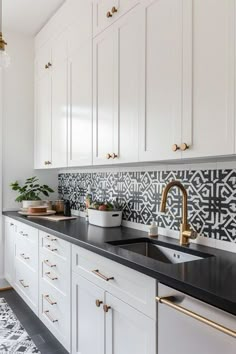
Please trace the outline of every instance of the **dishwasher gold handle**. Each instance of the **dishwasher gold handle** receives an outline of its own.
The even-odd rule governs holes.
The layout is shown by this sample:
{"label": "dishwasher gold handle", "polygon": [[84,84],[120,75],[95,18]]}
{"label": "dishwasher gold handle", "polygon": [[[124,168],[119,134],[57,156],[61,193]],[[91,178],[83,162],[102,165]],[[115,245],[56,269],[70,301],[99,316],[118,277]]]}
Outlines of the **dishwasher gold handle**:
{"label": "dishwasher gold handle", "polygon": [[215,329],[235,338],[236,338],[236,331],[234,331],[209,319],[198,314],[181,306],[176,304],[172,301],[170,300],[174,297],[156,297],[156,301],[161,304],[164,304],[184,314],[201,322]]}

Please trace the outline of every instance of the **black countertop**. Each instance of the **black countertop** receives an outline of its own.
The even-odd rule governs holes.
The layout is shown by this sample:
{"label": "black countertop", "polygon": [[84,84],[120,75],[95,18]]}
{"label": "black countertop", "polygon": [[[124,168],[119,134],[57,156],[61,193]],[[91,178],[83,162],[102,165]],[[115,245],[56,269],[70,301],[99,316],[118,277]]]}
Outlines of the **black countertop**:
{"label": "black countertop", "polygon": [[194,244],[180,248],[176,239],[160,236],[158,237],[158,241],[168,243],[172,247],[182,251],[187,251],[191,253],[199,252],[214,256],[204,258],[196,261],[177,264],[171,264],[163,263],[118,247],[106,242],[124,241],[139,238],[148,238],[147,233],[133,229],[124,227],[116,228],[102,228],[90,225],[86,222],[84,218],[78,218],[74,220],[55,222],[39,219],[32,220],[20,215],[16,212],[3,212],[4,215],[56,236],[84,248],[127,266],[154,278],[167,285],[235,315],[236,315],[236,254],[212,248]]}

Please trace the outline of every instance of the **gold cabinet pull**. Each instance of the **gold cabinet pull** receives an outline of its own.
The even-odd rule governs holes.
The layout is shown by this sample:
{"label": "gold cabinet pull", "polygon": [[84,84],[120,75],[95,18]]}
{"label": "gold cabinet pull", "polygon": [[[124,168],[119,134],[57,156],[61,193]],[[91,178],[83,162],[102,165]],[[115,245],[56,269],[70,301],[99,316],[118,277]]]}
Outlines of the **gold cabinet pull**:
{"label": "gold cabinet pull", "polygon": [[45,310],[47,311],[44,311],[44,313],[49,320],[53,323],[58,322],[58,320],[57,319],[53,319],[49,312],[49,310]]}
{"label": "gold cabinet pull", "polygon": [[47,63],[45,66],[45,69],[48,69],[49,67]]}
{"label": "gold cabinet pull", "polygon": [[112,155],[109,153],[106,154],[106,159],[108,159],[112,158]]}
{"label": "gold cabinet pull", "polygon": [[51,268],[56,267],[56,264],[52,264],[48,261],[50,260],[45,260],[43,261],[44,263],[45,264],[49,267]]}
{"label": "gold cabinet pull", "polygon": [[97,270],[93,270],[92,273],[96,275],[106,281],[114,280],[114,277],[107,277],[101,273],[100,273],[98,269]]}
{"label": "gold cabinet pull", "polygon": [[54,276],[50,273],[52,272],[46,272],[45,274],[50,280],[55,281],[53,280],[58,280],[58,277],[56,276]]}
{"label": "gold cabinet pull", "polygon": [[187,151],[185,150],[189,149],[189,145],[185,144],[187,143],[182,143],[180,146],[180,150],[183,151]]}
{"label": "gold cabinet pull", "polygon": [[116,13],[117,11],[118,13],[118,10],[114,5],[111,10],[112,14]]}
{"label": "gold cabinet pull", "polygon": [[57,248],[54,248],[50,245],[45,245],[45,247],[49,250],[53,252],[56,252],[57,250]]}
{"label": "gold cabinet pull", "polygon": [[24,280],[19,280],[20,284],[25,288],[28,288],[29,286],[30,285],[25,285],[24,282]]}
{"label": "gold cabinet pull", "polygon": [[57,302],[52,300],[51,300],[49,295],[43,295],[43,297],[51,306],[52,304],[52,306],[57,304]]}
{"label": "gold cabinet pull", "polygon": [[27,256],[26,257],[24,253],[20,254],[20,256],[25,260],[29,260],[31,258]]}
{"label": "gold cabinet pull", "polygon": [[102,301],[98,299],[95,301],[96,306],[99,307],[101,306],[102,303],[103,305],[103,301]]}
{"label": "gold cabinet pull", "polygon": [[161,304],[164,304],[184,314],[201,322],[215,329],[235,338],[236,338],[236,331],[234,331],[209,319],[198,314],[181,306],[176,304],[172,301],[170,300],[174,297],[156,297],[156,301]]}
{"label": "gold cabinet pull", "polygon": [[48,161],[46,161],[45,160],[44,165],[48,165]]}
{"label": "gold cabinet pull", "polygon": [[172,147],[172,151],[175,152],[181,148],[176,144],[173,144]]}
{"label": "gold cabinet pull", "polygon": [[21,236],[28,237],[28,234],[23,232],[24,231],[20,231],[19,233]]}
{"label": "gold cabinet pull", "polygon": [[58,241],[57,240],[57,238],[55,238],[49,235],[48,235],[44,238],[47,239],[52,242]]}
{"label": "gold cabinet pull", "polygon": [[113,159],[114,159],[118,157],[118,155],[114,153],[113,152],[111,156],[112,158]]}
{"label": "gold cabinet pull", "polygon": [[47,66],[48,64],[48,68],[52,66],[52,63],[48,62]]}
{"label": "gold cabinet pull", "polygon": [[105,306],[104,304],[103,309],[106,314],[111,308],[110,306],[106,305]]}
{"label": "gold cabinet pull", "polygon": [[112,17],[112,14],[109,10],[106,15],[107,19],[108,18]]}

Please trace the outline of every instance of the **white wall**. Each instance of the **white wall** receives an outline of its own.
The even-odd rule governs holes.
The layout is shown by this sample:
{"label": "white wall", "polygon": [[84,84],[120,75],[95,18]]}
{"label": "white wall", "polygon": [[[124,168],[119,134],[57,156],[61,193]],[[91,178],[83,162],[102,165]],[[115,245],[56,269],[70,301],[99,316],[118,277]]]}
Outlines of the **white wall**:
{"label": "white wall", "polygon": [[[34,141],[34,42],[32,37],[27,37],[17,33],[9,32],[5,32],[4,37],[8,43],[7,50],[11,58],[11,65],[3,73],[3,87],[2,100],[3,104],[2,108],[3,112],[2,116],[2,141],[3,159],[2,164],[3,168],[2,195],[2,204],[3,210],[18,209],[20,205],[14,201],[16,194],[10,189],[9,184],[16,180],[23,181],[28,177],[36,175],[40,177],[40,181],[48,184],[55,189],[57,188],[57,171],[52,170],[48,171],[36,171],[33,169]],[[1,235],[0,238],[0,278],[3,273],[3,258],[2,253],[3,247]]]}

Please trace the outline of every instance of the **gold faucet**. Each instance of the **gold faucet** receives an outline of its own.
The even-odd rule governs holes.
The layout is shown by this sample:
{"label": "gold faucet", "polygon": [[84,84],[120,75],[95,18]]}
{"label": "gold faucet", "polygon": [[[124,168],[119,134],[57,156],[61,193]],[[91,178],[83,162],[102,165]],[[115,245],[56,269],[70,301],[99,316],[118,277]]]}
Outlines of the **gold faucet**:
{"label": "gold faucet", "polygon": [[181,190],[182,194],[182,222],[180,226],[180,245],[189,245],[189,240],[192,239],[196,239],[197,237],[197,233],[191,229],[188,223],[187,218],[187,192],[183,185],[178,181],[173,181],[169,183],[168,183],[164,189],[163,188],[162,197],[160,208],[160,212],[166,212],[166,206],[167,198],[169,191],[172,187],[177,187]]}

